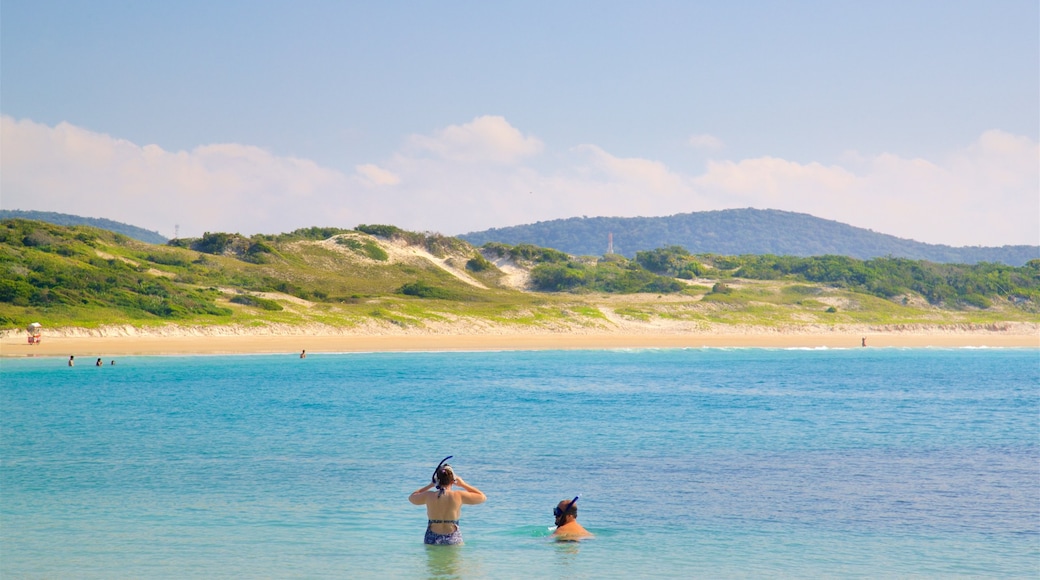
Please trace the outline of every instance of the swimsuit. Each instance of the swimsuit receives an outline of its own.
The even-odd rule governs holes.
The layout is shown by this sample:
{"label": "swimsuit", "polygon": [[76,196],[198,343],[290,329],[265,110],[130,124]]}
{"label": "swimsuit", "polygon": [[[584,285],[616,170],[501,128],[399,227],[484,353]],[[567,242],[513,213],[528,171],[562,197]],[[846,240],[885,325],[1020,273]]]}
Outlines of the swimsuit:
{"label": "swimsuit", "polygon": [[[428,520],[428,526],[425,534],[424,543],[430,545],[459,545],[463,543],[462,537],[458,525],[458,520]],[[455,530],[448,534],[441,534],[433,532],[430,527],[433,524],[454,524]]]}

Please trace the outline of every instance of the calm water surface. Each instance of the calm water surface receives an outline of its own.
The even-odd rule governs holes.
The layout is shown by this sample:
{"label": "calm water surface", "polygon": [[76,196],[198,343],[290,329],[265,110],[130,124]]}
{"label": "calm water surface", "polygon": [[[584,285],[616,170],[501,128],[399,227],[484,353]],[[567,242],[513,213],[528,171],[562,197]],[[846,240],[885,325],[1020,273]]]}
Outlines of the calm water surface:
{"label": "calm water surface", "polygon": [[[1035,578],[1040,576],[1040,351],[1033,349],[857,349],[851,350],[677,349],[645,350],[310,355],[306,360],[286,356],[123,357],[114,366],[66,368],[64,359],[2,359],[0,368],[0,576],[7,578],[89,578],[252,577],[511,578],[564,575],[579,578],[676,577],[958,577]],[[461,548],[425,547],[425,509],[408,504],[407,494],[426,483],[437,461],[450,454],[459,475],[488,494],[487,504],[463,508]],[[580,521],[597,536],[578,545],[548,541],[554,504],[580,492]]]}

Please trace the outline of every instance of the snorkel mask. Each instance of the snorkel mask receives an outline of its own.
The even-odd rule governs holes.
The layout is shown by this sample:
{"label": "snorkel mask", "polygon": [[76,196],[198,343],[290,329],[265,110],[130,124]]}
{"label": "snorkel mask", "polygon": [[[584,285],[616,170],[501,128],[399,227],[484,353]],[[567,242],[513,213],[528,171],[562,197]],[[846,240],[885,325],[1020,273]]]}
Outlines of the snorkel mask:
{"label": "snorkel mask", "polygon": [[557,504],[553,509],[553,513],[554,517],[558,519],[564,516],[574,505],[580,497],[580,493],[577,497],[576,495],[573,500],[572,499],[562,511]]}

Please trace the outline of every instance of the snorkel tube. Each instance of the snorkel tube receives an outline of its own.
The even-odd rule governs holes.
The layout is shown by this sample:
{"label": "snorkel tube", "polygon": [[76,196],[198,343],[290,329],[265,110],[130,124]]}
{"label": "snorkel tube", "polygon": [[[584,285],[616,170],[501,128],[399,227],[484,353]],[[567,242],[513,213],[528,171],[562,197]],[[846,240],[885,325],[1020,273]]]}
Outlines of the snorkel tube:
{"label": "snorkel tube", "polygon": [[573,499],[567,506],[564,510],[563,514],[566,514],[574,505],[579,499],[581,494],[577,494]]}

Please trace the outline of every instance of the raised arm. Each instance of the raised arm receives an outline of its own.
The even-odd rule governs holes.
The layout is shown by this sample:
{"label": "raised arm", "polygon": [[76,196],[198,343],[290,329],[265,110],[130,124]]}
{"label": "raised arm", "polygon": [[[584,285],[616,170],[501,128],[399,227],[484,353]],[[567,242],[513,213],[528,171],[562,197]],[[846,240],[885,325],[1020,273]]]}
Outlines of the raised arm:
{"label": "raised arm", "polygon": [[409,499],[410,503],[417,505],[425,505],[426,503],[425,493],[434,487],[435,483],[430,483],[419,489],[415,491],[410,494]]}
{"label": "raised arm", "polygon": [[472,505],[479,504],[485,502],[486,498],[485,494],[478,489],[466,483],[456,475],[454,483],[466,491],[460,493],[463,504]]}

